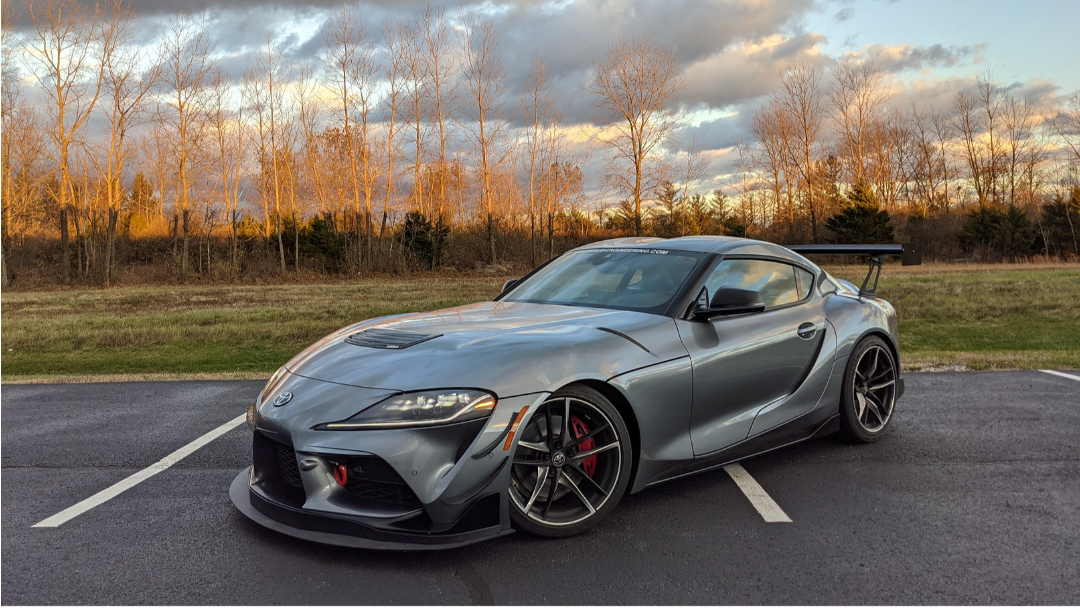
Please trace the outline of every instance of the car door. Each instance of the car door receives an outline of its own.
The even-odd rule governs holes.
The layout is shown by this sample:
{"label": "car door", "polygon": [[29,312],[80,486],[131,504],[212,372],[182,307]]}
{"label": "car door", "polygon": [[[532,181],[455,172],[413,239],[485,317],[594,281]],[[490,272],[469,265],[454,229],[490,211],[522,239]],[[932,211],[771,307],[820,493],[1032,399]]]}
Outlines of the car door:
{"label": "car door", "polygon": [[699,320],[676,320],[680,335],[690,355],[693,372],[693,400],[690,431],[695,455],[703,455],[725,448],[746,438],[757,414],[762,408],[791,394],[812,364],[824,332],[825,320],[819,300],[810,298],[813,275],[807,270],[779,261],[752,258],[728,259],[721,261],[709,274],[705,284],[711,295],[719,286],[758,290],[767,306],[763,312]]}

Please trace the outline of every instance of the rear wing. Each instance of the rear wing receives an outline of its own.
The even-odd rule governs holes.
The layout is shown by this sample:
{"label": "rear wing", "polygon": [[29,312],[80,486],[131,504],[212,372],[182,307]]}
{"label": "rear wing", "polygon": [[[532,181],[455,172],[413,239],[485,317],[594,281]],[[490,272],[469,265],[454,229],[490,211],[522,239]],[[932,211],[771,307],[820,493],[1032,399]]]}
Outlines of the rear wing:
{"label": "rear wing", "polygon": [[[860,297],[875,297],[882,264],[886,255],[900,255],[902,266],[921,265],[921,253],[910,244],[885,244],[851,245],[844,244],[836,245],[820,245],[812,244],[785,246],[790,250],[801,255],[867,255],[869,259],[869,268],[859,292]],[[869,284],[873,276],[873,286]]]}

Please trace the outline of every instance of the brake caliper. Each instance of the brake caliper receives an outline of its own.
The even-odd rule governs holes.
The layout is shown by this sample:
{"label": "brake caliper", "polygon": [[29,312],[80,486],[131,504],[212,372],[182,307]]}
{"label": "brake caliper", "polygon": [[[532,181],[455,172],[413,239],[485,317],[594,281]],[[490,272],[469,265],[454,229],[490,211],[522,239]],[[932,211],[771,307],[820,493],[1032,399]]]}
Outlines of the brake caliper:
{"label": "brake caliper", "polygon": [[[586,436],[590,429],[580,417],[571,415],[571,422],[572,432],[575,439]],[[592,477],[595,472],[598,458],[594,455],[587,458],[581,463],[581,467],[588,476]],[[577,447],[577,451],[582,452],[590,450],[595,447],[595,438],[590,438],[581,442]]]}

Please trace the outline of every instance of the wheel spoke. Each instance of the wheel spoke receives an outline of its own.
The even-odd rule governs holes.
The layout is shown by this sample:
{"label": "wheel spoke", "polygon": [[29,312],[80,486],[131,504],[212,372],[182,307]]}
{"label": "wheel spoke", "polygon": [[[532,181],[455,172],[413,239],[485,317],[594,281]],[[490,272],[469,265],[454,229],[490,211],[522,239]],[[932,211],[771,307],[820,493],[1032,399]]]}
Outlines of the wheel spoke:
{"label": "wheel spoke", "polygon": [[556,477],[552,480],[550,489],[548,493],[545,505],[543,509],[541,518],[546,519],[551,506],[554,500],[555,493],[560,481],[562,474],[561,470],[556,470]]}
{"label": "wheel spoke", "polygon": [[592,484],[606,499],[610,493],[602,487],[599,483],[587,474],[575,463],[571,462],[567,462],[569,466],[586,480]]}
{"label": "wheel spoke", "polygon": [[542,444],[523,441],[518,441],[518,445],[535,451],[545,453],[549,453],[550,451],[546,445]]}
{"label": "wheel spoke", "polygon": [[570,432],[570,399],[567,397],[564,401],[564,412],[562,424],[562,429],[560,435],[560,441],[563,445],[564,449],[569,442],[571,437]]}
{"label": "wheel spoke", "polygon": [[601,452],[621,446],[617,440],[604,446],[598,447],[585,451],[579,453],[572,457],[572,462],[579,462],[589,457]]}
{"label": "wheel spoke", "polygon": [[567,485],[572,491],[583,503],[587,508],[590,515],[594,514],[596,510],[588,499],[584,495],[579,488],[568,475],[563,475],[561,479],[565,481]]}
{"label": "wheel spoke", "polygon": [[569,449],[577,446],[598,434],[608,428],[608,424],[603,424],[595,428],[585,435],[576,439],[568,444],[563,446],[564,449]]}
{"label": "wheel spoke", "polygon": [[866,408],[866,400],[865,396],[861,393],[856,393],[857,417],[860,421],[860,422],[864,422],[864,416]]}
{"label": "wheel spoke", "polygon": [[549,451],[554,448],[554,436],[552,430],[551,403],[548,403],[545,408],[546,434],[547,432],[546,441]]}
{"label": "wheel spoke", "polygon": [[546,480],[548,468],[546,467],[541,467],[539,471],[535,486],[529,500],[524,509],[527,514],[530,511],[541,491],[544,485],[544,481]]}
{"label": "wheel spoke", "polygon": [[871,386],[867,389],[869,393],[870,392],[875,392],[893,385],[895,380],[890,380],[884,383],[875,386]]}
{"label": "wheel spoke", "polygon": [[522,459],[515,458],[513,462],[514,465],[529,466],[545,467],[550,464],[550,460]]}
{"label": "wheel spoke", "polygon": [[883,425],[885,420],[885,419],[877,404],[871,399],[867,397],[866,401],[866,405],[868,409],[878,420],[878,425]]}
{"label": "wheel spoke", "polygon": [[865,375],[866,378],[872,378],[876,375],[878,364],[878,358],[880,351],[875,348],[874,353],[872,365]]}

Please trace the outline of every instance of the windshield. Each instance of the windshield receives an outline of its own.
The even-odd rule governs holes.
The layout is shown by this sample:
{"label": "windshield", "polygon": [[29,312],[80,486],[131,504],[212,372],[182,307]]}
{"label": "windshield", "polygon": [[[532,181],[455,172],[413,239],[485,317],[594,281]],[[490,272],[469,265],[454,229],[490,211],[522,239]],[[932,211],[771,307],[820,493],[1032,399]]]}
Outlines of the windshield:
{"label": "windshield", "polygon": [[570,252],[556,259],[512,289],[502,301],[581,306],[619,309],[662,314],[679,292],[683,284],[706,254],[701,253],[655,249],[602,248]]}

